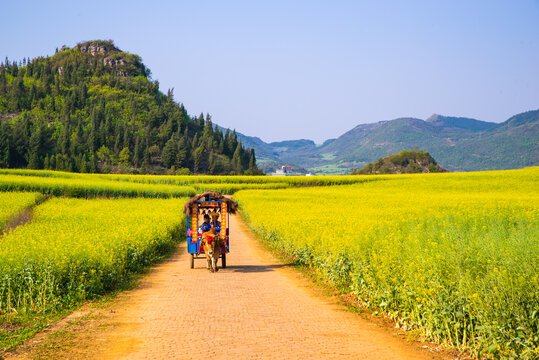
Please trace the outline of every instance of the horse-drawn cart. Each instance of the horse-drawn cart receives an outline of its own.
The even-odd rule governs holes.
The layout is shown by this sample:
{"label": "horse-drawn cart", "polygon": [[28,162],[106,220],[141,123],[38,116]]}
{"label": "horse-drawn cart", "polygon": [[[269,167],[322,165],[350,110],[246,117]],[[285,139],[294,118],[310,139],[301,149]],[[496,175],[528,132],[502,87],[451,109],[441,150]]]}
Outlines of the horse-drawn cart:
{"label": "horse-drawn cart", "polygon": [[[226,256],[230,249],[229,238],[229,214],[236,212],[236,203],[220,193],[208,191],[202,194],[196,195],[187,202],[184,207],[184,212],[186,216],[186,225],[187,247],[188,252],[191,256],[190,263],[190,267],[194,269],[194,260],[203,258],[208,261],[208,267],[213,271],[217,271],[217,262],[220,257],[222,260],[222,267],[226,269]],[[210,225],[203,221],[205,216],[210,216],[212,219]]]}

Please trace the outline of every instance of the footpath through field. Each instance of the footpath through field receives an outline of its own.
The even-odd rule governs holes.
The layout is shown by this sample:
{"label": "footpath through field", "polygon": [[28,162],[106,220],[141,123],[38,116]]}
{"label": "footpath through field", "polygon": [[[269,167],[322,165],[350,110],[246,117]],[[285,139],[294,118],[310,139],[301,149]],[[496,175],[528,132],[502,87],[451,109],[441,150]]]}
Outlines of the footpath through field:
{"label": "footpath through field", "polygon": [[78,357],[104,359],[378,359],[433,359],[432,355],[347,311],[328,297],[314,294],[308,282],[277,261],[263,249],[238,217],[231,215],[231,253],[227,259],[228,268],[212,274],[205,267],[205,260],[195,260],[195,269],[189,269],[189,257],[183,243],[180,253],[151,271],[136,290],[124,293],[113,303],[109,322],[114,324],[97,337],[85,354],[78,353]]}

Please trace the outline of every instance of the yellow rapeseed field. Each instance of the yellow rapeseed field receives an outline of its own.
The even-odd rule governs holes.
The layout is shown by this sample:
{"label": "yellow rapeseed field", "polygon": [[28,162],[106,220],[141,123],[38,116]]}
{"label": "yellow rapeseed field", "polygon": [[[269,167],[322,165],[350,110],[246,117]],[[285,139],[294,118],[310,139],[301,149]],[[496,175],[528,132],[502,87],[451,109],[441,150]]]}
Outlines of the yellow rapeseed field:
{"label": "yellow rapeseed field", "polygon": [[360,183],[374,180],[370,177],[348,176],[221,176],[196,175],[192,176],[166,175],[137,175],[115,174],[84,174],[42,170],[14,169],[0,169],[0,191],[11,190],[22,190],[39,191],[43,193],[81,197],[96,196],[141,197],[165,197],[194,195],[195,190],[201,192],[208,190],[218,191],[227,194],[232,194],[241,189],[276,189],[301,186],[327,186]]}
{"label": "yellow rapeseed field", "polygon": [[0,173],[0,191],[13,191],[17,190],[36,191],[46,194],[50,194],[58,196],[87,197],[103,196],[110,197],[146,197],[165,198],[174,197],[193,196],[195,192],[194,188],[189,186],[182,186],[158,183],[154,184],[150,183],[146,184],[114,181],[95,174],[73,174],[49,171],[9,171],[5,170]]}
{"label": "yellow rapeseed field", "polygon": [[421,329],[428,339],[449,343],[462,349],[470,349],[474,355],[515,356],[531,359],[539,355],[539,167],[520,170],[467,173],[378,176],[369,177],[372,181],[354,185],[273,190],[243,190],[234,196],[252,227],[276,248],[296,258],[299,262],[312,267],[321,275],[346,291],[353,291],[362,305],[391,316],[400,327]]}
{"label": "yellow rapeseed field", "polygon": [[184,231],[184,218],[182,211],[185,198],[169,199],[95,199],[91,200],[62,198],[54,198],[35,208],[32,223],[18,227],[0,239],[0,312],[45,312],[62,308],[103,293],[114,288],[134,272],[159,259],[179,241]]}
{"label": "yellow rapeseed field", "polygon": [[[52,313],[115,288],[134,272],[162,257],[178,240],[183,232],[184,220],[181,210],[186,197],[208,189],[234,195],[251,226],[275,248],[295,258],[344,291],[355,293],[361,305],[390,316],[401,328],[418,329],[429,339],[450,344],[478,356],[533,358],[539,357],[539,171],[538,167],[520,170],[467,173],[367,176],[271,177],[257,176],[179,176],[80,174],[50,171],[22,170],[0,170],[0,191],[24,190],[77,198],[110,197],[105,199],[54,198],[34,208],[34,221],[0,237],[0,314]],[[0,193],[0,225],[20,209],[34,204],[39,193]],[[174,199],[117,199],[120,197],[157,197]]]}

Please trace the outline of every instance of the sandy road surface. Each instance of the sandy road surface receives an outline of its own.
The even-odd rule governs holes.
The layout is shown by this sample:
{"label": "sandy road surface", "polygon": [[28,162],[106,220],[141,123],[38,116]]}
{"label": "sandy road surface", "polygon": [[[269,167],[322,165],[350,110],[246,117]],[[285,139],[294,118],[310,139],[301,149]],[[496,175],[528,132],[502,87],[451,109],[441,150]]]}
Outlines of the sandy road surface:
{"label": "sandy road surface", "polygon": [[205,267],[205,260],[195,260],[195,269],[189,269],[189,256],[183,243],[179,253],[154,269],[144,278],[137,289],[123,293],[111,305],[110,314],[104,320],[112,325],[102,327],[84,347],[75,345],[76,358],[117,359],[377,359],[433,359],[432,355],[378,327],[345,310],[329,297],[317,295],[313,292],[310,282],[277,261],[264,250],[239,218],[231,216],[231,252],[227,258],[228,268],[212,274]]}

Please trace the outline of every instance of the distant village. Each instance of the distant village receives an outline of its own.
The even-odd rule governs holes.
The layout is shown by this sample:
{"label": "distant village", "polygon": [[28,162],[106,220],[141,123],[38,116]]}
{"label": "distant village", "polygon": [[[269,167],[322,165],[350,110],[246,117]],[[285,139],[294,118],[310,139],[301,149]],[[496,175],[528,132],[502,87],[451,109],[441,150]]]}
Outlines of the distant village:
{"label": "distant village", "polygon": [[311,176],[314,174],[310,173],[305,174],[296,172],[293,171],[291,166],[288,166],[284,165],[286,166],[281,166],[281,169],[278,169],[274,172],[269,174],[269,175],[274,176]]}

